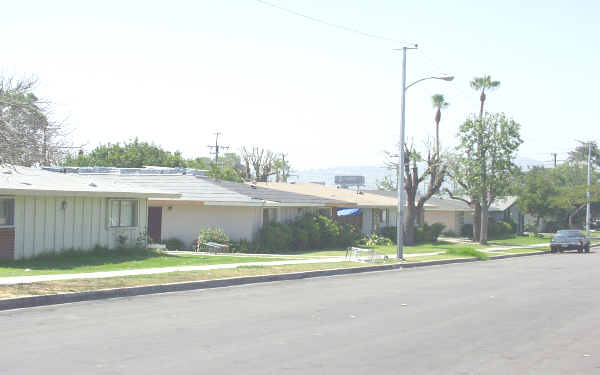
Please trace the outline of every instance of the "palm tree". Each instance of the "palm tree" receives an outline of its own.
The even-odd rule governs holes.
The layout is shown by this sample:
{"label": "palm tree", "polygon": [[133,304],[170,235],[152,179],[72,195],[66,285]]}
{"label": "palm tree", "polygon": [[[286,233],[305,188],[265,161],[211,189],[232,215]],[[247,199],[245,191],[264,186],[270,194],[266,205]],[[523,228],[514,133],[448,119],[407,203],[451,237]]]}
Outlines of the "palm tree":
{"label": "palm tree", "polygon": [[[485,187],[481,192],[481,202],[475,204],[474,211],[474,240],[477,238],[476,233],[476,229],[479,234],[478,239],[481,244],[487,244],[488,226],[488,210],[489,206],[487,189]],[[480,99],[480,108],[479,119],[482,121],[484,110],[484,103],[486,99],[485,90],[491,91],[500,85],[500,81],[492,81],[490,74],[482,77],[475,77],[470,83],[471,87],[476,90],[481,90]],[[487,186],[487,172],[485,164],[485,159],[484,155],[480,154],[479,157],[481,160],[481,186]],[[484,142],[480,138],[477,143],[480,145]],[[478,222],[480,228],[476,228],[475,222]],[[484,153],[485,151],[478,148],[478,152]]]}
{"label": "palm tree", "polygon": [[486,99],[485,91],[487,90],[490,91],[496,88],[500,85],[500,81],[492,81],[490,75],[486,75],[482,77],[476,77],[469,83],[473,89],[478,91],[481,90],[480,99],[480,119],[483,115],[484,103]]}
{"label": "palm tree", "polygon": [[432,96],[433,107],[436,108],[436,111],[434,119],[436,126],[436,156],[440,157],[439,156],[439,123],[441,119],[441,108],[446,107],[449,105],[445,100],[443,95],[439,94],[436,94]]}

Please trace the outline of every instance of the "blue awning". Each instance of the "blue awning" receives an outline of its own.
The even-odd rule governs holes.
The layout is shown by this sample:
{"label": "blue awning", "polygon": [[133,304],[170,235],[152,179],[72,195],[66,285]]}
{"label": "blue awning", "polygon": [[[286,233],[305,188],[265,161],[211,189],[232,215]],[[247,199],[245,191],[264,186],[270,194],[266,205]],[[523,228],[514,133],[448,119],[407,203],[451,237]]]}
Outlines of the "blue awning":
{"label": "blue awning", "polygon": [[349,209],[345,209],[339,210],[337,212],[337,216],[355,216],[359,214],[360,213],[360,209],[358,208],[353,208]]}

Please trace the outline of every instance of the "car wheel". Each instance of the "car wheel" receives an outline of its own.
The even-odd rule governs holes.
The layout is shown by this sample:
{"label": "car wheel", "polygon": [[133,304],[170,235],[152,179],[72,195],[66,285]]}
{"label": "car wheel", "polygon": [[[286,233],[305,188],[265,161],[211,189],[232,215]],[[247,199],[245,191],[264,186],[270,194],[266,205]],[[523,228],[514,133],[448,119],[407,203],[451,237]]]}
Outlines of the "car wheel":
{"label": "car wheel", "polygon": [[582,246],[578,248],[577,251],[579,253],[583,253],[584,247]]}
{"label": "car wheel", "polygon": [[550,253],[556,253],[557,251],[558,250],[554,247],[551,247],[550,251],[552,252]]}
{"label": "car wheel", "polygon": [[587,245],[585,248],[585,252],[588,253],[590,252],[590,245]]}

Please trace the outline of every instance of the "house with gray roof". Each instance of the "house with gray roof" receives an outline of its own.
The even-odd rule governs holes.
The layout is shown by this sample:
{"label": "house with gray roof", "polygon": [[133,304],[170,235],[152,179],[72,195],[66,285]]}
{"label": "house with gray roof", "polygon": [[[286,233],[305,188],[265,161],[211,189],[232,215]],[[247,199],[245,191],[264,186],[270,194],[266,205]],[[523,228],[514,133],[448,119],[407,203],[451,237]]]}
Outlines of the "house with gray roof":
{"label": "house with gray roof", "polygon": [[22,259],[46,253],[59,252],[66,249],[90,250],[96,246],[111,248],[130,245],[140,241],[145,243],[146,237],[148,200],[152,198],[161,199],[177,198],[179,194],[156,189],[151,186],[145,188],[133,185],[119,184],[89,176],[59,174],[34,168],[16,167],[0,167],[0,258],[9,259]]}
{"label": "house with gray roof", "polygon": [[148,235],[157,242],[173,238],[183,241],[187,248],[191,248],[201,229],[208,227],[219,227],[233,240],[253,240],[260,229],[265,223],[290,221],[301,215],[318,213],[330,215],[332,207],[353,204],[347,202],[307,195],[281,191],[239,183],[217,180],[207,177],[200,171],[187,169],[167,168],[111,168],[107,167],[91,168],[65,168],[53,167],[48,170],[86,176],[108,183],[134,185],[144,189],[149,188],[178,193],[178,197],[157,197],[148,199]]}

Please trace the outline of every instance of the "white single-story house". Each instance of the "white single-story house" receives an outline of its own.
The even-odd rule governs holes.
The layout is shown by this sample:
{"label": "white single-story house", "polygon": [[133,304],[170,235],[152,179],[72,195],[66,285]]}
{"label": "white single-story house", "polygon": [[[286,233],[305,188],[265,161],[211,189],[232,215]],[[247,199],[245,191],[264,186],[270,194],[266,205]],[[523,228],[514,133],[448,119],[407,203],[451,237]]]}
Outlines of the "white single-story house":
{"label": "white single-story house", "polygon": [[284,222],[309,213],[319,213],[331,216],[332,207],[345,203],[330,199],[284,192],[246,184],[216,180],[205,176],[201,171],[176,168],[111,168],[107,167],[87,168],[57,168],[47,168],[56,172],[64,171],[70,174],[77,174],[116,184],[125,184],[178,193],[178,197],[158,198],[149,198],[148,203],[148,235],[157,243],[173,238],[183,241],[185,246],[191,248],[202,228],[215,227],[222,229],[231,240],[254,240],[262,225],[269,222]]}
{"label": "white single-story house", "polygon": [[169,199],[177,197],[177,194],[152,189],[113,183],[83,176],[59,174],[35,168],[15,167],[1,167],[0,172],[0,259],[22,259],[45,253],[59,252],[68,249],[88,250],[98,246],[113,248],[123,245],[132,245],[138,241],[145,242],[146,238],[148,198]]}
{"label": "white single-story house", "polygon": [[[445,226],[444,232],[453,232],[457,234],[461,234],[462,224],[473,224],[473,209],[465,202],[445,196],[432,196],[427,202],[424,208],[423,217],[418,220],[421,223],[425,223],[429,224],[440,223]],[[492,220],[497,221],[507,221],[511,220],[517,223],[517,229],[518,233],[522,233],[524,229],[524,217],[516,205],[517,200],[517,196],[509,196],[496,199],[489,208],[489,215]],[[390,197],[396,197],[396,192],[379,190],[368,190],[369,193]]]}
{"label": "white single-story house", "polygon": [[[357,226],[363,234],[368,235],[374,233],[378,233],[382,227],[396,226],[397,208],[397,198],[386,194],[374,194],[368,191],[361,191],[330,186],[314,183],[284,183],[269,182],[258,184],[261,186],[283,191],[316,196],[329,199],[334,199],[345,203],[335,207],[336,215],[338,221],[352,224]],[[358,210],[348,210],[348,208],[355,208]],[[433,205],[427,204],[426,206],[430,207]]]}

